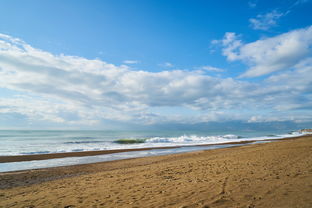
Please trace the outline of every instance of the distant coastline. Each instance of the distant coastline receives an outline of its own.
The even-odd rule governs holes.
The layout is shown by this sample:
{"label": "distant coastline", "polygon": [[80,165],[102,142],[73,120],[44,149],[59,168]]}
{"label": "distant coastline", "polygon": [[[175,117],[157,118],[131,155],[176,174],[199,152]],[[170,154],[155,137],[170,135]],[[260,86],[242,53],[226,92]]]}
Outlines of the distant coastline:
{"label": "distant coastline", "polygon": [[312,129],[311,128],[309,129],[302,129],[298,132],[305,133],[311,133],[312,135]]}

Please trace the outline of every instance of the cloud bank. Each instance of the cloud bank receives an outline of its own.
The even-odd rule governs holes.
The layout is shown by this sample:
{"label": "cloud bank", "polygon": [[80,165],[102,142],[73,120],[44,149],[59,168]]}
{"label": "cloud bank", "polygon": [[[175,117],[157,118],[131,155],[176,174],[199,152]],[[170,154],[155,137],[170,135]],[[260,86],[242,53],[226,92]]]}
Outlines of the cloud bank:
{"label": "cloud bank", "polygon": [[150,124],[169,122],[188,123],[239,120],[252,122],[279,121],[288,121],[303,122],[311,120],[312,92],[312,59],[309,54],[310,50],[312,27],[293,31],[275,37],[261,40],[247,44],[243,44],[234,33],[227,33],[222,43],[224,47],[223,54],[231,61],[239,60],[251,66],[242,76],[247,77],[259,76],[288,68],[293,69],[280,74],[274,74],[259,82],[254,82],[232,78],[223,78],[206,75],[205,70],[221,70],[216,68],[212,68],[193,70],[177,70],[154,72],[139,70],[134,71],[126,65],[114,65],[98,59],[91,60],[80,57],[64,55],[56,55],[34,48],[21,40],[5,35],[0,35],[0,88],[10,90],[11,94],[7,96],[0,96],[0,115],[15,113],[25,116],[30,120],[39,120],[72,125],[96,125],[104,121],[117,121]]}
{"label": "cloud bank", "polygon": [[312,26],[305,28],[291,31],[274,37],[261,39],[251,43],[244,44],[239,39],[235,33],[226,33],[222,41],[223,47],[223,55],[226,56],[229,61],[242,61],[250,67],[241,77],[256,77],[273,73],[277,71],[293,69],[301,62],[305,62],[307,58],[311,57],[312,35]]}

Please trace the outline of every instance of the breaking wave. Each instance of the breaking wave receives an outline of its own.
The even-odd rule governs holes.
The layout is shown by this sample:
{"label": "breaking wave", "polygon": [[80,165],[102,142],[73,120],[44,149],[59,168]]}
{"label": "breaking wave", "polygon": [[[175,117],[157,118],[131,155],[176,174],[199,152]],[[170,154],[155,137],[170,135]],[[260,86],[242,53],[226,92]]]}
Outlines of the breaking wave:
{"label": "breaking wave", "polygon": [[277,134],[272,134],[260,137],[243,137],[238,135],[232,134],[209,136],[192,135],[170,136],[159,136],[143,137],[145,136],[122,138],[106,139],[99,136],[95,137],[65,137],[59,141],[58,139],[52,139],[32,140],[27,137],[17,140],[15,139],[9,140],[0,147],[0,155],[18,155],[41,154],[71,152],[90,151],[105,150],[124,149],[148,148],[159,147],[190,146],[212,144],[221,144],[234,142],[255,141],[275,139],[299,136],[305,134],[300,132],[291,132],[291,133],[279,135]]}

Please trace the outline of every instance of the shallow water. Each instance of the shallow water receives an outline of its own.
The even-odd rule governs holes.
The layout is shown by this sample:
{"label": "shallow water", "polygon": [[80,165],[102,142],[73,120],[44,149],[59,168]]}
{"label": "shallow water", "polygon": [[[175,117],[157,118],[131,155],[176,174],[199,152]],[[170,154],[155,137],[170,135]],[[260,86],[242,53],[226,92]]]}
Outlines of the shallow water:
{"label": "shallow water", "polygon": [[[22,170],[37,169],[65,166],[75,165],[82,164],[87,164],[101,162],[112,161],[126,159],[152,156],[173,154],[189,152],[203,150],[207,150],[225,148],[246,145],[248,144],[225,144],[223,145],[197,146],[193,146],[183,147],[168,149],[156,149],[145,151],[137,151],[117,153],[101,155],[92,156],[76,157],[69,157],[54,159],[20,162],[0,163],[0,172],[18,171]],[[270,142],[268,141],[256,141],[258,142],[248,143],[249,144],[253,144],[257,143]]]}

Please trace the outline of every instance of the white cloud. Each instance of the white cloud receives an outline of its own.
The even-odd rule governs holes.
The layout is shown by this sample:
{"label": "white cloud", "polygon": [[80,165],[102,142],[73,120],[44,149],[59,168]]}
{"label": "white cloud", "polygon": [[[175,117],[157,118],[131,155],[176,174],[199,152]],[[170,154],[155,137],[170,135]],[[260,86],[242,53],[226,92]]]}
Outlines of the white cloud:
{"label": "white cloud", "polygon": [[283,16],[284,14],[275,10],[272,11],[265,14],[260,14],[258,15],[254,18],[250,18],[249,21],[251,25],[252,28],[256,30],[267,30],[276,25],[277,24],[277,20]]}
{"label": "white cloud", "polygon": [[140,62],[137,60],[126,60],[122,62],[125,64],[136,64]]}
{"label": "white cloud", "polygon": [[208,71],[217,72],[224,72],[224,70],[223,69],[211,66],[202,66],[197,68],[200,70]]}
{"label": "white cloud", "polygon": [[309,114],[297,115],[295,114],[286,116],[282,114],[276,114],[272,115],[268,114],[265,116],[261,115],[255,116],[251,116],[248,121],[248,123],[254,123],[273,122],[282,122],[289,121],[293,122],[298,123],[310,122],[312,114],[311,113],[307,113]]}
{"label": "white cloud", "polygon": [[[199,70],[191,71],[177,70],[156,72],[140,71],[134,71],[125,65],[117,66],[97,59],[91,60],[80,57],[61,55],[56,55],[34,48],[20,40],[0,35],[0,88],[10,89],[22,95],[18,97],[0,97],[0,114],[17,113],[25,116],[32,120],[38,120],[75,125],[79,124],[88,125],[94,125],[104,120],[127,121],[146,124],[171,121],[178,122],[194,122],[239,119],[248,120],[254,112],[262,111],[262,109],[272,109],[277,112],[283,112],[284,119],[295,114],[291,111],[310,109],[312,104],[311,87],[311,63],[308,59],[292,62],[295,71],[272,76],[260,83],[254,83],[227,78],[212,77]],[[252,46],[243,44],[234,33],[228,33],[222,43],[232,50],[223,50],[230,60],[257,60],[256,52],[252,53]],[[305,29],[289,36],[298,36],[302,40],[308,39],[305,34],[309,29]],[[165,112],[173,112],[177,108],[183,108],[183,110],[169,114]],[[207,70],[221,70],[206,65]],[[250,63],[261,65],[261,61],[255,61]],[[157,108],[168,109],[165,111],[157,111]],[[260,54],[264,53],[259,45]],[[261,40],[263,44],[267,44],[266,40]],[[247,56],[247,51],[251,52]],[[286,87],[284,83],[289,83]]]}
{"label": "white cloud", "polygon": [[291,31],[274,37],[262,39],[248,44],[244,44],[240,41],[235,33],[226,33],[222,43],[223,43],[223,54],[231,61],[240,60],[251,67],[241,76],[244,77],[255,77],[264,75],[281,70],[287,70],[292,68],[301,61],[311,55],[312,35],[312,26],[307,28]]}
{"label": "white cloud", "polygon": [[159,66],[167,68],[170,68],[174,66],[173,64],[169,62],[167,62],[159,64]]}
{"label": "white cloud", "polygon": [[238,39],[238,36],[234,33],[230,32],[226,32],[223,39],[221,42],[224,47],[222,53],[225,57],[226,56],[229,61],[233,61],[238,59],[239,58],[237,54],[237,50],[242,46],[242,42]]}

